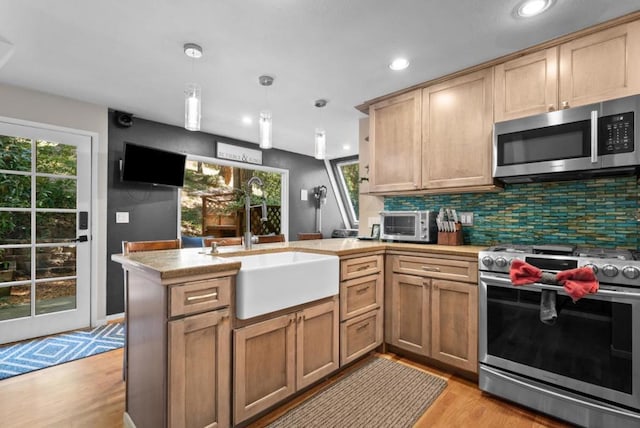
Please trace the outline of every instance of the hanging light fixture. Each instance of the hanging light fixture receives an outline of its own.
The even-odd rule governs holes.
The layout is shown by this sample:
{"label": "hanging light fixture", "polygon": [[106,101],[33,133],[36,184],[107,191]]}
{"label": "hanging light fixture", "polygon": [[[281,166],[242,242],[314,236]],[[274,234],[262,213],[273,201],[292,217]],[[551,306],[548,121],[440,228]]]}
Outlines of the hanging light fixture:
{"label": "hanging light fixture", "polygon": [[[201,86],[195,83],[190,83],[186,85],[185,93],[185,129],[192,131],[199,131],[201,122]],[[192,72],[193,70],[193,60],[201,58],[203,54],[202,48],[198,45],[193,43],[188,43],[184,45],[184,52],[188,57],[192,58]]]}
{"label": "hanging light fixture", "polygon": [[268,99],[267,95],[268,87],[272,85],[274,80],[273,76],[263,75],[259,77],[259,83],[265,87],[265,110],[261,111],[259,115],[259,146],[263,149],[270,149],[273,147],[272,134],[272,115],[268,108]]}
{"label": "hanging light fixture", "polygon": [[[326,130],[322,127],[317,127],[315,130],[315,145],[314,158],[321,160],[326,158]],[[315,100],[315,107],[322,108],[326,106],[327,100],[323,99]]]}

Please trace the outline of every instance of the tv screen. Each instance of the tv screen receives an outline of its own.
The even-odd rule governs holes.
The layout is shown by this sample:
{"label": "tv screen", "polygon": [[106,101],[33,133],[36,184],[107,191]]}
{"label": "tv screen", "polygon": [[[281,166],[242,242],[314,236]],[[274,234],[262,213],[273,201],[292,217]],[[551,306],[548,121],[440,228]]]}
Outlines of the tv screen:
{"label": "tv screen", "polygon": [[146,183],[169,186],[182,187],[184,182],[186,155],[125,142],[124,145],[124,157],[122,166],[121,177],[122,181],[126,181]]}

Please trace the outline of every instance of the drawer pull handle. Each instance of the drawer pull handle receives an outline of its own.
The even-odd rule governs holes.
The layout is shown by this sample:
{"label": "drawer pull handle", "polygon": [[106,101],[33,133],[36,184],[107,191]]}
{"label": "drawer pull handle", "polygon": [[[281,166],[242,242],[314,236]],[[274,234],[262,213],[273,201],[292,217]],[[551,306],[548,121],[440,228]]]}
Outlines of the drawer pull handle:
{"label": "drawer pull handle", "polygon": [[366,323],[356,328],[356,331],[358,331],[362,330],[367,327],[369,326],[369,322]]}
{"label": "drawer pull handle", "polygon": [[190,301],[188,302],[199,300],[211,298],[217,298],[218,294],[217,292],[211,292],[213,293],[203,294],[205,295],[191,296],[187,297],[187,301]]}
{"label": "drawer pull handle", "polygon": [[436,267],[424,266],[422,266],[422,270],[426,271],[439,272],[440,272],[440,268]]}
{"label": "drawer pull handle", "polygon": [[359,294],[363,293],[371,287],[368,286],[366,286],[362,288],[356,290],[356,293]]}
{"label": "drawer pull handle", "polygon": [[365,266],[361,266],[357,268],[357,271],[362,271],[370,268],[370,265],[363,265]]}

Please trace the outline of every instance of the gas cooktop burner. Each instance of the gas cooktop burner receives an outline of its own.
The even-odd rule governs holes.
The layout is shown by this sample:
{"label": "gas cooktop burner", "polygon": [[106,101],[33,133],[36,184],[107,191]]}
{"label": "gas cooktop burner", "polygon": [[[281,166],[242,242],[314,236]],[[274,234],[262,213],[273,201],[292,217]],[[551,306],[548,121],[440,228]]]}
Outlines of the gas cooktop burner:
{"label": "gas cooktop burner", "polygon": [[591,267],[596,274],[600,282],[636,287],[640,287],[640,264],[639,253],[628,250],[624,250],[601,248],[590,248],[556,244],[550,245],[530,245],[500,244],[489,248],[479,253],[479,270],[489,272],[508,273],[512,260],[519,259],[525,261],[547,271],[557,271],[586,266]]}

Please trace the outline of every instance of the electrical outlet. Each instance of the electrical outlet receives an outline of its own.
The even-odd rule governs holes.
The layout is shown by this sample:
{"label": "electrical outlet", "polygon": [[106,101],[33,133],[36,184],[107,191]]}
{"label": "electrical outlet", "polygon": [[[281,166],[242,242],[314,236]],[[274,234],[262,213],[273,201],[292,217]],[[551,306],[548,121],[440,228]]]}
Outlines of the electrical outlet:
{"label": "electrical outlet", "polygon": [[460,212],[458,213],[462,226],[473,226],[474,218],[473,212]]}

